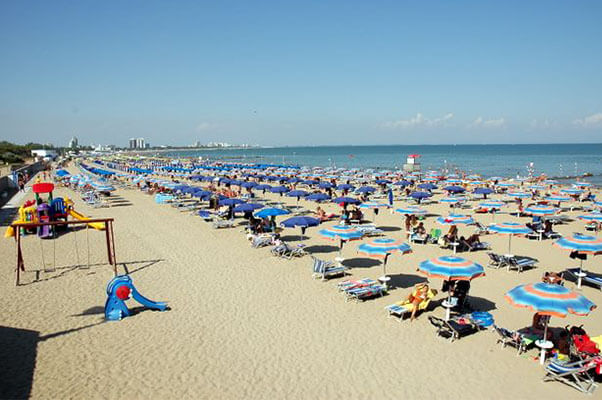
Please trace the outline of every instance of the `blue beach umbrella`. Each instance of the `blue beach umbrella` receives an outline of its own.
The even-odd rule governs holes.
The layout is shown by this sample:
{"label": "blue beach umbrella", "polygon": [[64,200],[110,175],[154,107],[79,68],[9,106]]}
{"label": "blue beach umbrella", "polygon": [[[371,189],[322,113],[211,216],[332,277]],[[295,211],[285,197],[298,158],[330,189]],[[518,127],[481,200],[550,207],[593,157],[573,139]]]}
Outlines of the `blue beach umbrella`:
{"label": "blue beach umbrella", "polygon": [[301,227],[301,237],[302,239],[305,232],[308,227],[318,226],[320,224],[320,220],[317,218],[305,216],[298,216],[289,218],[281,222],[279,226],[288,228]]}
{"label": "blue beach umbrella", "polygon": [[560,192],[565,193],[571,195],[578,195],[584,192],[584,191],[580,189],[576,189],[566,188],[565,189],[561,189]]}
{"label": "blue beach umbrella", "polygon": [[282,196],[283,193],[286,193],[290,191],[291,190],[287,187],[283,186],[277,186],[272,188],[268,190],[273,193],[278,193]]}
{"label": "blue beach umbrella", "polygon": [[307,200],[316,201],[318,201],[317,202],[330,200],[332,198],[331,197],[324,193],[312,193],[314,194],[310,194],[304,198]]}
{"label": "blue beach umbrella", "polygon": [[558,211],[559,210],[554,207],[543,205],[535,205],[527,207],[524,211],[525,213],[530,214],[534,216],[538,216],[553,215],[557,213]]}
{"label": "blue beach umbrella", "polygon": [[324,229],[323,229],[318,232],[320,236],[326,239],[331,240],[340,240],[339,255],[341,253],[344,242],[352,240],[360,240],[363,236],[362,232],[352,227],[343,225],[337,225]]}
{"label": "blue beach umbrella", "polygon": [[364,202],[359,205],[359,208],[372,209],[377,209],[385,207],[390,207],[386,204],[377,202]]}
{"label": "blue beach umbrella", "polygon": [[255,182],[245,182],[240,185],[243,188],[254,188],[259,185]]}
{"label": "blue beach umbrella", "polygon": [[461,193],[465,192],[466,189],[460,186],[447,186],[442,189],[451,193]]}
{"label": "blue beach umbrella", "polygon": [[553,195],[546,197],[544,200],[552,202],[559,202],[557,203],[569,201],[572,199],[570,197],[557,195]]}
{"label": "blue beach umbrella", "polygon": [[403,187],[410,186],[412,183],[409,181],[405,180],[401,180],[394,183],[394,185],[400,186]]}
{"label": "blue beach umbrella", "polygon": [[523,224],[511,222],[504,222],[489,226],[488,230],[496,233],[509,236],[509,243],[508,252],[510,255],[511,249],[511,242],[512,236],[517,235],[524,235],[533,232],[530,228]]}
{"label": "blue beach umbrella", "polygon": [[442,225],[453,225],[462,224],[466,225],[473,224],[474,220],[469,216],[458,214],[451,214],[447,216],[438,217],[436,221]]}
{"label": "blue beach umbrella", "polygon": [[340,190],[350,190],[350,191],[355,189],[356,188],[352,185],[348,184],[341,184],[335,187],[337,188],[335,189]]}
{"label": "blue beach umbrella", "polygon": [[270,191],[268,190],[272,189],[272,186],[268,184],[260,184],[256,186],[255,185],[254,190]]}
{"label": "blue beach umbrella", "polygon": [[440,278],[446,280],[471,280],[480,277],[485,276],[484,268],[479,264],[473,262],[460,257],[452,256],[443,256],[423,261],[419,265],[418,270],[422,273],[431,278]]}
{"label": "blue beach umbrella", "polygon": [[280,208],[265,208],[255,213],[255,216],[259,218],[266,218],[274,216],[285,215],[290,214],[290,211]]}
{"label": "blue beach umbrella", "polygon": [[427,213],[427,211],[418,207],[414,206],[409,206],[405,207],[401,207],[396,209],[395,212],[404,215],[423,215]]}
{"label": "blue beach umbrella", "polygon": [[494,192],[491,188],[485,187],[480,187],[482,188],[477,188],[472,192],[475,194],[485,195],[485,196]]}
{"label": "blue beach umbrella", "polygon": [[348,197],[343,197],[345,196],[341,197],[338,197],[332,200],[333,203],[342,204],[359,204],[362,202],[359,200],[354,198]]}
{"label": "blue beach umbrella", "polygon": [[227,198],[219,201],[219,205],[222,206],[235,206],[239,204],[245,203],[243,200],[234,198]]}
{"label": "blue beach umbrella", "polygon": [[465,197],[457,197],[451,196],[449,197],[445,197],[440,199],[439,202],[444,203],[453,204],[457,204],[463,202],[467,200]]}
{"label": "blue beach umbrella", "polygon": [[[597,237],[588,235],[575,234],[572,236],[562,237],[553,243],[553,245],[562,249],[573,252],[574,251],[585,255],[589,254],[594,255],[602,254],[602,239],[598,239]],[[584,257],[580,257],[580,265],[579,269],[577,287],[581,288],[582,270],[582,266]]]}
{"label": "blue beach umbrella", "polygon": [[507,195],[514,198],[531,198],[532,196],[532,194],[524,192],[508,192]]}
{"label": "blue beach umbrella", "polygon": [[428,198],[432,196],[432,194],[427,192],[416,191],[411,193],[410,196],[411,197],[419,201],[420,201],[423,199]]}
{"label": "blue beach umbrella", "polygon": [[295,191],[290,191],[285,194],[289,197],[296,197],[298,201],[300,197],[304,197],[308,195],[309,194],[305,191],[301,190],[293,190]]}
{"label": "blue beach umbrella", "polygon": [[479,206],[485,208],[495,209],[499,209],[505,205],[505,203],[498,201],[484,201],[480,203],[479,202]]}
{"label": "blue beach umbrella", "polygon": [[579,216],[578,218],[583,220],[590,221],[602,222],[602,213],[598,212],[593,212],[591,213]]}
{"label": "blue beach umbrella", "polygon": [[335,187],[332,183],[328,182],[322,182],[318,184],[318,187],[322,189],[334,188]]}
{"label": "blue beach umbrella", "polygon": [[372,193],[376,191],[376,189],[372,187],[368,186],[362,186],[356,190],[356,192],[363,193]]}
{"label": "blue beach umbrella", "polygon": [[437,186],[431,183],[422,183],[417,185],[418,188],[426,190],[432,190],[437,189]]}
{"label": "blue beach umbrella", "polygon": [[234,207],[233,212],[252,212],[258,209],[260,209],[264,207],[263,205],[254,203],[244,203],[238,205]]}
{"label": "blue beach umbrella", "polygon": [[[514,306],[520,308],[525,308],[535,313],[563,318],[570,314],[585,316],[595,309],[596,305],[580,294],[560,285],[538,282],[539,283],[520,285],[514,288],[505,294],[505,299]],[[549,320],[546,319],[542,340],[547,340],[547,329]]]}
{"label": "blue beach umbrella", "polygon": [[407,254],[412,251],[410,246],[398,239],[386,238],[378,238],[366,243],[362,244],[358,246],[358,253],[371,258],[383,259],[383,276],[387,277],[386,266],[389,255],[394,253]]}

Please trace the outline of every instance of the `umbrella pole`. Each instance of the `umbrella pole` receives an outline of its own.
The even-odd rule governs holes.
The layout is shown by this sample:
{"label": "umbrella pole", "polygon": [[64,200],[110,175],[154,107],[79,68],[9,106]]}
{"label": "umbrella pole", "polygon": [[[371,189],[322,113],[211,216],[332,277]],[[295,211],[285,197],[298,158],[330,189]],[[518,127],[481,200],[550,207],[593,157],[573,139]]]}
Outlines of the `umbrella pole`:
{"label": "umbrella pole", "polygon": [[511,255],[511,242],[512,234],[509,235],[509,240],[508,255]]}
{"label": "umbrella pole", "polygon": [[540,343],[541,352],[540,353],[540,365],[544,365],[545,362],[546,350],[549,346],[548,347],[547,335],[547,331],[549,320],[549,319],[545,322],[543,338]]}
{"label": "umbrella pole", "polygon": [[582,271],[582,269],[583,259],[580,259],[579,273],[577,275],[578,279],[577,280],[577,289],[581,290],[582,278],[585,274]]}

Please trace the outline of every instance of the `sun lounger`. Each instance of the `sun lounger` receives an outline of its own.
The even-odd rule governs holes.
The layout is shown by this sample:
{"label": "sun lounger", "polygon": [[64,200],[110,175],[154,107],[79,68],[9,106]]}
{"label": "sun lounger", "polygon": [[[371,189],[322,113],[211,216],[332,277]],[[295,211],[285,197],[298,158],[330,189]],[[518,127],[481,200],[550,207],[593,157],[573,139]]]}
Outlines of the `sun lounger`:
{"label": "sun lounger", "polygon": [[490,249],[490,244],[486,242],[476,242],[471,245],[465,240],[460,242],[465,248],[467,250],[470,252],[475,251],[482,250],[486,250]]}
{"label": "sun lounger", "polygon": [[591,394],[597,387],[590,371],[595,368],[602,361],[599,356],[585,360],[580,360],[575,362],[565,363],[551,362],[545,366],[546,374],[543,379],[543,382],[554,381],[559,381],[584,393]]}
{"label": "sun lounger", "polygon": [[353,300],[360,301],[364,301],[370,298],[378,296],[382,296],[386,293],[386,289],[383,285],[377,284],[373,285],[351,289],[344,292],[346,296],[346,301]]}
{"label": "sun lounger", "polygon": [[350,226],[359,231],[365,236],[379,236],[384,234],[384,230],[378,229],[375,225],[371,224],[363,225],[358,224],[354,224]]}
{"label": "sun lounger", "polygon": [[429,235],[428,242],[433,244],[437,244],[439,239],[440,238],[442,234],[442,230],[433,228],[431,231]]}
{"label": "sun lounger", "polygon": [[[406,299],[395,303],[385,307],[388,313],[388,317],[398,317],[398,321],[401,322],[405,315],[410,315],[414,308],[414,305],[410,301]],[[437,294],[437,290],[431,288],[427,294],[427,298],[418,304],[418,311],[422,311],[427,310],[429,305],[431,301]]]}
{"label": "sun lounger", "polygon": [[523,353],[533,346],[538,337],[522,334],[516,331],[511,331],[494,325],[494,330],[499,336],[497,343],[501,343],[503,349],[504,348],[509,345],[517,349],[517,356]]}
{"label": "sun lounger", "polygon": [[[591,285],[598,286],[602,291],[602,277],[589,273],[585,270],[581,270],[581,272],[586,274],[583,278],[582,276],[582,281]],[[565,271],[570,275],[570,276],[576,280],[578,279],[577,273],[579,272],[579,268],[570,268]]]}
{"label": "sun lounger", "polygon": [[372,279],[366,278],[361,280],[348,280],[337,283],[337,287],[339,291],[344,292],[354,289],[373,285],[377,285],[379,282]]}
{"label": "sun lounger", "polygon": [[488,267],[496,269],[505,267],[507,262],[506,263],[506,259],[502,256],[495,253],[490,252],[488,253],[487,253],[490,259],[490,261],[487,265]]}
{"label": "sun lounger", "polygon": [[341,275],[345,275],[347,269],[343,266],[336,266],[333,262],[321,260],[315,257],[316,256],[311,256],[313,263],[313,271],[312,276],[314,279],[319,278],[324,281],[328,278]]}
{"label": "sun lounger", "polygon": [[268,246],[273,244],[273,235],[258,235],[253,237],[251,241],[251,246],[254,248],[259,248]]}
{"label": "sun lounger", "polygon": [[506,261],[507,270],[516,269],[519,273],[523,272],[523,269],[528,268],[534,267],[536,263],[536,260],[530,258],[524,257],[518,257],[503,257]]}
{"label": "sun lounger", "polygon": [[283,258],[289,259],[289,260],[295,257],[301,257],[307,254],[303,248],[303,245],[299,245],[294,247],[289,245],[286,243],[282,243],[277,245],[273,248],[271,250],[272,255]]}
{"label": "sun lounger", "polygon": [[235,227],[234,226],[234,221],[232,220],[228,220],[214,219],[212,225],[214,229],[229,228]]}
{"label": "sun lounger", "polygon": [[432,316],[428,316],[429,320],[433,326],[437,327],[436,335],[449,339],[450,342],[472,334],[479,331],[479,326],[466,316],[458,316],[446,321],[440,318]]}

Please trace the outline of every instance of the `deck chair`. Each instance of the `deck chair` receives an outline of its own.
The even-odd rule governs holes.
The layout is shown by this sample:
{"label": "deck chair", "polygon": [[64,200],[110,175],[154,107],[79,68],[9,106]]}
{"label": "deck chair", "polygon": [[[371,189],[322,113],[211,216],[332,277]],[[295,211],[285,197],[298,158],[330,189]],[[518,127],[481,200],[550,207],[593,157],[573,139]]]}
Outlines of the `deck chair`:
{"label": "deck chair", "polygon": [[213,221],[212,225],[214,229],[228,228],[232,228],[234,225],[234,221],[232,220],[226,220],[218,219],[214,218]]}
{"label": "deck chair", "polygon": [[437,244],[439,239],[440,238],[442,234],[442,230],[433,228],[431,231],[429,235],[428,242],[433,244]]}
{"label": "deck chair", "polygon": [[286,243],[282,243],[277,245],[273,248],[271,250],[272,255],[283,258],[289,259],[289,260],[295,257],[301,257],[307,254],[303,248],[304,247],[296,246],[297,247],[290,246]]}
{"label": "deck chair", "polygon": [[535,266],[536,260],[530,258],[524,257],[518,257],[504,257],[507,263],[507,270],[516,269],[520,274],[526,268],[530,268]]}
{"label": "deck chair", "polygon": [[259,236],[254,236],[251,242],[251,246],[254,248],[259,248],[268,246],[273,244],[273,236],[271,235],[257,235]]}
{"label": "deck chair", "polygon": [[315,279],[319,278],[323,281],[331,277],[342,275],[346,275],[346,268],[343,266],[336,266],[333,262],[321,260],[312,255],[311,257],[313,261],[313,270],[312,277]]}
{"label": "deck chair", "polygon": [[486,250],[490,249],[490,244],[486,242],[480,242],[474,243],[471,245],[465,240],[461,241],[461,242],[469,252],[481,250]]}
{"label": "deck chair", "polygon": [[[410,315],[414,309],[414,305],[409,300],[405,299],[385,307],[385,309],[388,313],[388,317],[396,317],[400,323],[404,318],[405,315]],[[427,294],[427,298],[418,304],[418,311],[423,311],[427,310],[432,299],[436,296],[438,292],[434,289],[430,289]]]}
{"label": "deck chair", "polygon": [[491,252],[487,253],[490,259],[490,261],[487,265],[488,267],[496,269],[505,267],[506,265],[506,259],[502,256],[498,254]]}
{"label": "deck chair", "polygon": [[479,331],[479,326],[473,322],[468,318],[460,316],[459,317],[455,317],[447,321],[438,317],[428,316],[429,320],[433,326],[437,327],[436,335],[449,339],[450,342],[472,334]]}
{"label": "deck chair", "polygon": [[479,234],[479,235],[483,234],[487,234],[491,233],[488,227],[484,225],[479,222],[475,222],[474,224],[476,228],[475,233]]}
{"label": "deck chair", "polygon": [[360,301],[364,301],[370,298],[379,296],[383,296],[386,292],[386,288],[382,285],[378,284],[368,286],[351,289],[345,292],[346,297],[346,301],[353,300]]}
{"label": "deck chair", "polygon": [[546,374],[543,379],[543,382],[554,381],[559,381],[584,393],[591,394],[598,386],[589,372],[596,367],[600,361],[599,357],[592,358],[564,364],[556,362],[551,362],[545,366]]}
{"label": "deck chair", "polygon": [[348,280],[337,283],[337,287],[339,291],[344,292],[358,288],[360,288],[378,284],[378,281],[368,278],[358,280]]}
{"label": "deck chair", "polygon": [[365,236],[379,236],[385,233],[383,230],[379,229],[373,224],[359,225],[361,224],[354,224],[350,226],[359,231]]}
{"label": "deck chair", "polygon": [[[585,282],[591,285],[598,286],[602,291],[602,277],[586,272],[588,271],[581,270],[581,272],[587,274],[582,278],[582,282]],[[576,280],[578,279],[577,275],[575,275],[579,272],[579,268],[570,268],[565,271],[570,275],[570,276]]]}
{"label": "deck chair", "polygon": [[517,348],[517,356],[525,352],[531,347],[533,346],[537,338],[533,337],[528,337],[516,331],[511,331],[501,327],[494,325],[494,329],[499,337],[496,343],[501,343],[501,347],[504,348],[508,345]]}

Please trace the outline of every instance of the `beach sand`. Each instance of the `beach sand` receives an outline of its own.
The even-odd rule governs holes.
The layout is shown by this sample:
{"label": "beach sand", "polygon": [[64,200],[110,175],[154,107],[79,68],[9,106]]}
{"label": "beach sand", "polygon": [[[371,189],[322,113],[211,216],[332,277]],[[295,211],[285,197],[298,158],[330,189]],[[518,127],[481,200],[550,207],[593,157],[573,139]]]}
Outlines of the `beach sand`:
{"label": "beach sand", "polygon": [[[167,301],[171,309],[165,312],[145,310],[119,322],[104,322],[105,287],[114,274],[106,262],[105,233],[86,229],[61,236],[55,241],[57,272],[41,274],[36,282],[34,269],[42,269],[40,246],[44,247],[45,263],[53,264],[53,244],[31,235],[23,239],[26,268],[22,286],[14,287],[15,247],[14,240],[0,240],[2,281],[0,285],[0,379],[0,397],[65,398],[218,398],[222,399],[311,398],[481,398],[566,399],[582,395],[558,382],[542,383],[543,369],[535,359],[536,349],[518,357],[512,348],[501,349],[494,332],[484,331],[451,343],[436,336],[427,315],[443,316],[440,293],[433,305],[414,322],[387,319],[384,307],[407,296],[413,285],[426,279],[415,270],[421,260],[451,253],[434,245],[412,245],[413,254],[391,256],[387,267],[393,287],[386,296],[361,303],[346,302],[334,287],[338,279],[323,282],[311,279],[311,258],[284,260],[271,256],[268,248],[252,249],[241,228],[215,230],[201,219],[154,202],[151,196],[132,190],[117,190],[113,208],[91,209],[72,190],[61,188],[55,194],[73,197],[76,210],[88,216],[115,218],[116,255],[121,273],[125,262],[138,291],[150,299]],[[543,271],[558,271],[574,264],[567,252],[552,246],[552,240],[534,241],[517,236],[512,240],[513,252],[538,258],[537,268],[523,272],[486,269],[487,276],[472,281],[470,302],[476,309],[491,310],[497,324],[512,330],[531,325],[532,312],[512,307],[502,296],[518,284],[540,281]],[[346,244],[342,255],[351,261],[352,278],[381,277],[382,266],[355,253],[359,241]],[[551,318],[551,326],[584,325],[591,336],[602,334],[602,310],[596,310],[587,317]],[[337,254],[336,244],[317,237],[317,228],[309,228],[304,242],[316,256],[332,261]],[[375,221],[391,237],[404,238],[401,216],[382,210]],[[490,243],[497,253],[507,253],[507,236],[487,235],[481,239]],[[581,220],[555,227],[563,235],[584,230]],[[602,303],[602,292],[586,285],[581,292],[596,304]],[[489,260],[485,250],[460,255],[486,266]],[[429,205],[427,210],[444,216],[450,211],[446,205]],[[601,258],[589,257],[584,266],[597,272]],[[268,198],[293,204],[296,200],[269,194]],[[499,213],[496,221],[517,221],[515,217]],[[293,240],[300,230],[291,228],[283,233]],[[489,224],[492,215],[476,215],[478,221]],[[427,229],[438,227],[431,216],[425,220]],[[472,232],[474,228],[460,226],[460,235]],[[328,204],[325,211],[338,212],[338,205]],[[431,279],[433,287],[440,289],[441,280]],[[300,201],[301,205],[314,209],[315,203]],[[87,240],[90,246],[90,268],[87,259]],[[565,213],[573,218],[582,212],[576,211]],[[365,212],[367,219],[374,219],[371,211]],[[600,389],[593,398],[602,396]]]}

